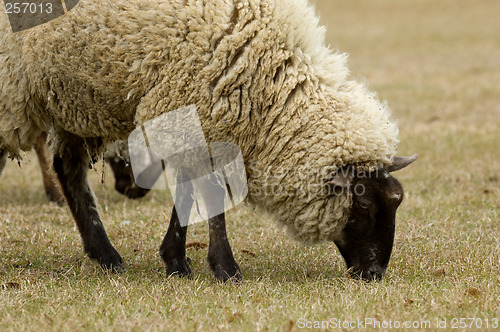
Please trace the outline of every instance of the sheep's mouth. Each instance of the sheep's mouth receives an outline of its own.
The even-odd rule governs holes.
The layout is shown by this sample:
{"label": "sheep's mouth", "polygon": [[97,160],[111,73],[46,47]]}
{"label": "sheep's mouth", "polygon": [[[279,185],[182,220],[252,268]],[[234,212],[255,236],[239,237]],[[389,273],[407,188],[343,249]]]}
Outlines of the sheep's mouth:
{"label": "sheep's mouth", "polygon": [[381,281],[385,275],[386,269],[376,267],[372,267],[364,270],[352,267],[348,269],[348,273],[351,278],[361,280],[368,282],[377,281]]}

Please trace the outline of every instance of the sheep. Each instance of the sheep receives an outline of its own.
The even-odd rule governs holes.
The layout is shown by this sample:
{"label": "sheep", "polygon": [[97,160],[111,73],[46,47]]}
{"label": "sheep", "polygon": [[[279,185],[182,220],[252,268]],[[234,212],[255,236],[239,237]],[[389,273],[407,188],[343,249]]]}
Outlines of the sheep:
{"label": "sheep", "polygon": [[[130,199],[136,199],[145,196],[149,191],[149,189],[140,187],[135,183],[130,165],[128,153],[128,147],[126,142],[120,142],[105,153],[105,160],[110,165],[115,181],[115,190]],[[42,176],[44,189],[46,198],[51,202],[59,203],[61,206],[64,202],[64,198],[57,183],[59,181],[55,178],[51,168],[51,161],[52,157],[46,147],[47,133],[43,132],[38,138],[34,147],[40,167]],[[0,161],[0,171],[5,166]],[[158,174],[152,173],[151,177],[158,177]],[[7,157],[6,153],[2,161],[4,163]]]}
{"label": "sheep", "polygon": [[[107,142],[123,139],[136,127],[164,113],[192,104],[196,105],[207,142],[231,142],[241,148],[248,176],[248,202],[272,214],[293,238],[308,246],[324,241],[334,241],[352,273],[365,279],[381,278],[385,273],[391,252],[394,235],[395,212],[403,197],[403,188],[389,173],[412,163],[417,157],[397,158],[398,129],[390,114],[390,109],[361,83],[349,78],[347,55],[330,49],[325,45],[325,29],[320,26],[313,7],[307,0],[153,0],[82,0],[68,13],[48,23],[15,34],[10,31],[4,14],[0,25],[0,69],[2,98],[0,104],[0,149],[14,157],[31,146],[41,131],[52,130],[56,139],[53,145],[55,169],[82,237],[85,252],[103,266],[115,270],[123,270],[123,260],[108,239],[86,177],[89,162]],[[226,234],[224,213],[208,220],[210,241],[208,260],[218,280],[241,279],[241,272],[234,258]],[[187,275],[191,273],[185,254],[186,227],[181,226],[174,206],[169,227],[159,251],[169,274]],[[175,204],[192,204],[187,196],[177,195]]]}
{"label": "sheep", "polygon": [[5,153],[1,150],[0,151],[0,175],[4,168],[6,163],[7,158],[7,154]]}
{"label": "sheep", "polygon": [[[121,194],[131,199],[137,199],[145,196],[149,192],[150,188],[143,188],[137,185],[134,180],[134,177],[130,163],[130,160],[127,141],[120,141],[112,147],[108,149],[104,156],[105,160],[110,166],[114,176],[115,182],[114,188]],[[153,182],[161,175],[157,172],[150,172],[147,174],[153,178],[149,182]]]}

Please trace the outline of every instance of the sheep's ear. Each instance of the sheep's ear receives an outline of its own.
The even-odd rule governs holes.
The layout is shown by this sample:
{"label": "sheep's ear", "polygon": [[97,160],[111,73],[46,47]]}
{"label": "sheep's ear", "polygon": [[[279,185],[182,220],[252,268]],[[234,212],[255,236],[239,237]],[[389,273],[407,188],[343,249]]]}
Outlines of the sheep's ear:
{"label": "sheep's ear", "polygon": [[395,157],[392,165],[387,167],[387,171],[390,172],[398,171],[399,170],[406,167],[418,159],[418,154],[415,154],[409,157]]}
{"label": "sheep's ear", "polygon": [[343,167],[339,169],[338,169],[335,175],[327,182],[327,186],[328,186],[333,189],[337,187],[346,188],[350,186],[351,185],[354,178],[354,172],[352,168],[348,167]]}

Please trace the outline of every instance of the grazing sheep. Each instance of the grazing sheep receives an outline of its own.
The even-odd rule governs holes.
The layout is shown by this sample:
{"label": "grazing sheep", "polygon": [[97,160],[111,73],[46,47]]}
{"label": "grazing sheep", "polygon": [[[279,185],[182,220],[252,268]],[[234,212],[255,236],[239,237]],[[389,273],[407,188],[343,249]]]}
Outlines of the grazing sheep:
{"label": "grazing sheep", "polygon": [[35,145],[35,149],[40,167],[42,175],[43,183],[46,196],[49,201],[64,204],[64,198],[57,183],[57,181],[51,171],[51,161],[52,157],[46,148],[47,133],[42,133],[38,138]]}
{"label": "grazing sheep", "polygon": [[[69,13],[43,25],[14,34],[10,30],[6,16],[2,14],[0,29],[0,71],[2,98],[0,102],[0,148],[14,156],[31,147],[40,132],[53,128],[56,139],[53,145],[55,169],[82,236],[86,253],[108,268],[121,269],[124,261],[110,243],[102,225],[86,175],[89,163],[104,143],[125,138],[135,127],[164,113],[191,104],[196,104],[207,142],[221,141],[234,143],[241,148],[247,170],[250,202],[273,214],[292,237],[306,244],[334,240],[352,272],[367,279],[380,278],[384,275],[390,257],[394,235],[395,212],[403,197],[402,186],[388,173],[406,166],[417,158],[395,158],[398,130],[388,107],[362,84],[348,78],[347,55],[331,51],[325,44],[325,31],[307,0],[153,0],[82,0]],[[210,239],[208,259],[217,279],[241,278],[241,272],[234,259],[226,236],[224,214],[209,219]],[[174,207],[169,228],[160,250],[169,274],[190,274],[185,254],[186,227],[181,227]],[[192,204],[187,196],[178,195],[176,204]]]}

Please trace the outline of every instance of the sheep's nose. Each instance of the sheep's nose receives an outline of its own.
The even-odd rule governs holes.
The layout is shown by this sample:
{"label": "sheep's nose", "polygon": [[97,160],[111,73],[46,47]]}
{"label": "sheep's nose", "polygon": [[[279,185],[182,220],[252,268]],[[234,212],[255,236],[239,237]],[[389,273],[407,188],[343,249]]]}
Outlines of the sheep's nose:
{"label": "sheep's nose", "polygon": [[124,195],[127,189],[130,185],[130,183],[129,179],[119,178],[117,178],[115,184],[115,190]]}

